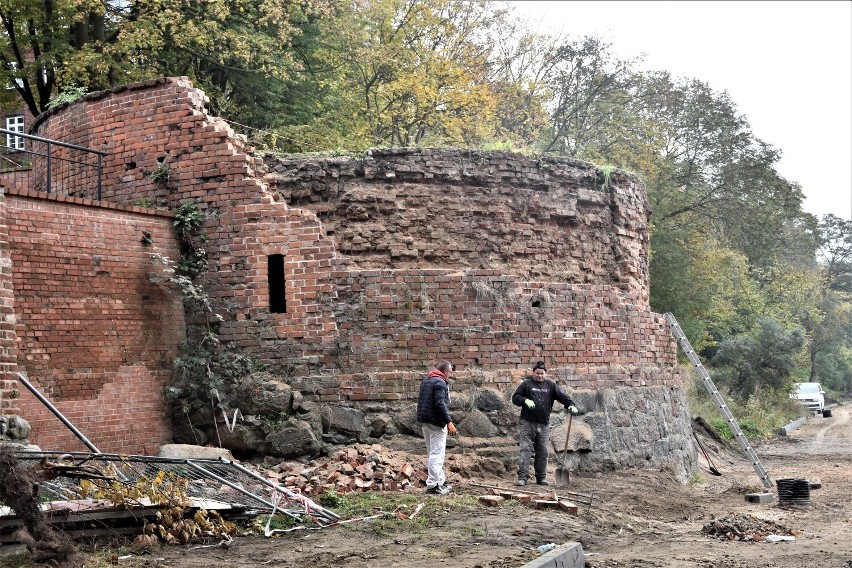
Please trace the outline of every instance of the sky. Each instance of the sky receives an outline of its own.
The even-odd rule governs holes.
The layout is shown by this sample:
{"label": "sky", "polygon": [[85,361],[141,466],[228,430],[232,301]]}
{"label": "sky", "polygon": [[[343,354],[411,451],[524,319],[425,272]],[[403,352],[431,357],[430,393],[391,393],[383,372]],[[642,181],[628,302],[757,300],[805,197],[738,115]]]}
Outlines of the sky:
{"label": "sky", "polygon": [[643,67],[701,80],[718,92],[727,91],[757,137],[783,151],[776,170],[786,179],[799,183],[805,196],[802,209],[818,216],[831,213],[847,220],[852,219],[852,3],[848,0],[812,1],[549,1],[512,1],[517,14],[545,33],[563,32],[572,36],[595,35],[611,43],[615,54],[626,59],[644,54]]}

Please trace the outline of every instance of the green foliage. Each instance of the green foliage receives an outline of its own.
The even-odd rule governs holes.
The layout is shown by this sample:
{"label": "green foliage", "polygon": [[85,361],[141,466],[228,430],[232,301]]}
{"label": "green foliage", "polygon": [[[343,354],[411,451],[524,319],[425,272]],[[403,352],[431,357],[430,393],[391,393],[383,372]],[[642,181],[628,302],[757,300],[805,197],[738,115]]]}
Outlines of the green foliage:
{"label": "green foliage", "polygon": [[[185,201],[179,205],[175,213],[174,227],[177,229],[181,247],[181,258],[177,267],[177,273],[191,280],[195,278],[208,267],[207,253],[204,245],[208,240],[202,229],[207,217],[194,201]],[[191,294],[187,297],[195,298],[195,294]]]}
{"label": "green foliage", "polygon": [[601,166],[599,170],[602,181],[600,189],[602,191],[606,191],[609,187],[611,175],[615,168],[612,166],[608,165],[606,166]]}
{"label": "green foliage", "polygon": [[23,78],[23,86],[15,87],[34,116],[46,109],[55,88],[74,85],[93,91],[124,83],[166,75],[187,75],[222,100],[242,91],[248,77],[264,76],[285,79],[297,73],[300,67],[299,53],[290,46],[301,33],[300,24],[308,18],[323,14],[327,6],[323,0],[295,3],[278,0],[255,2],[251,0],[212,0],[208,2],[185,2],[181,0],[139,0],[127,3],[60,0],[49,2],[33,2],[26,0],[0,0],[0,17],[6,31],[0,43],[0,49],[5,61],[16,63],[0,70],[6,83]]}
{"label": "green foliage", "polygon": [[150,173],[152,179],[156,184],[159,188],[165,188],[168,186],[170,179],[170,170],[167,164],[163,163]]}
{"label": "green foliage", "polygon": [[347,148],[367,148],[371,146],[468,145],[481,141],[491,130],[494,100],[487,78],[489,49],[485,32],[499,17],[487,4],[476,2],[401,0],[379,0],[370,3],[338,4],[334,17],[322,22],[321,29],[326,42],[316,55],[325,68],[334,72],[319,77],[328,88],[328,118],[342,127],[340,141]]}
{"label": "green foliage", "polygon": [[729,338],[720,343],[719,348],[712,361],[719,371],[720,380],[730,385],[731,389],[746,397],[763,388],[778,392],[786,390],[795,367],[794,358],[804,345],[804,334],[801,328],[787,330],[778,321],[768,318],[763,318],[758,322],[758,326],[749,332]]}
{"label": "green foliage", "polygon": [[[739,395],[731,391],[714,379],[722,396],[746,437],[751,441],[771,439],[781,427],[802,415],[802,407],[797,403],[790,399],[786,390],[773,391],[763,390],[744,399]],[[714,401],[704,387],[703,381],[692,371],[693,380],[686,382],[686,389],[688,402],[692,416],[701,416],[707,424],[723,438],[733,440],[733,435],[729,425]]]}
{"label": "green foliage", "polygon": [[79,99],[88,94],[88,90],[84,87],[74,85],[70,85],[64,89],[57,95],[51,99],[47,106],[49,110],[67,103],[71,103]]}
{"label": "green foliage", "polygon": [[133,202],[133,206],[147,209],[155,207],[155,202],[147,197],[142,197],[134,200]]}
{"label": "green foliage", "polygon": [[[189,238],[197,234],[206,220],[205,216],[194,201],[187,201],[180,204],[175,213],[175,219],[173,223],[182,237]],[[166,174],[166,180],[168,177],[168,168],[165,168]]]}
{"label": "green foliage", "polygon": [[179,406],[184,413],[189,415],[201,411],[208,411],[211,407],[211,401],[218,402],[226,382],[251,374],[251,360],[244,355],[216,350],[218,341],[198,346],[183,345],[181,356],[177,357],[174,362],[175,375],[172,382],[166,389],[166,396],[168,401]]}

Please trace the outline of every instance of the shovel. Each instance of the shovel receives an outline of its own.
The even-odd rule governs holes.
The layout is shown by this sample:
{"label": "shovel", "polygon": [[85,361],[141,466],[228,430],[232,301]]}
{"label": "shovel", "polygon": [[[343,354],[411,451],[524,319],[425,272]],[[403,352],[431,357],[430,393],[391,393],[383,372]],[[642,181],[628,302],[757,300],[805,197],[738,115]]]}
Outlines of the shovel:
{"label": "shovel", "polygon": [[569,414],[569,421],[561,463],[555,472],[555,481],[557,486],[561,487],[568,486],[570,481],[570,475],[565,463],[567,456],[568,445],[573,417],[573,415]]}
{"label": "shovel", "polygon": [[696,441],[704,456],[708,463],[709,472],[716,476],[723,476],[713,464],[708,454],[695,433],[693,429],[693,435]]}

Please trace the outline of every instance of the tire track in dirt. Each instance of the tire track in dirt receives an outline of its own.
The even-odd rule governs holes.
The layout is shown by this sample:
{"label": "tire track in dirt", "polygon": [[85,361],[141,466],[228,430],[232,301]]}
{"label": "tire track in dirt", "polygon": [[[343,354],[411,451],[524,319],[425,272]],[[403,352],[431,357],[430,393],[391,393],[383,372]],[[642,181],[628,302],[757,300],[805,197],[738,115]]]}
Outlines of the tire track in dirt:
{"label": "tire track in dirt", "polygon": [[824,426],[820,428],[814,436],[815,443],[819,448],[823,445],[827,432],[834,428],[848,424],[850,420],[850,412],[847,408],[836,407],[837,414],[832,413],[832,418],[835,418]]}

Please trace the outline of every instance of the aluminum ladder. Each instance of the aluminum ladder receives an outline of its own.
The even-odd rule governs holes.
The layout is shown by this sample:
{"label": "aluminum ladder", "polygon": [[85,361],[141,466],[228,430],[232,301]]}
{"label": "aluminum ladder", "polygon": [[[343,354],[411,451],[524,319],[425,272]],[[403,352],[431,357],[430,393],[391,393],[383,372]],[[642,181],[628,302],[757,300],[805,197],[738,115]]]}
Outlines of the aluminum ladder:
{"label": "aluminum ladder", "polygon": [[756,453],[749,443],[724,400],[704,367],[697,356],[693,348],[672,313],[665,313],[665,318],[681,347],[694,366],[702,380],[704,386],[711,396],[727,421],[734,436],[766,488],[772,488],[773,484]]}

